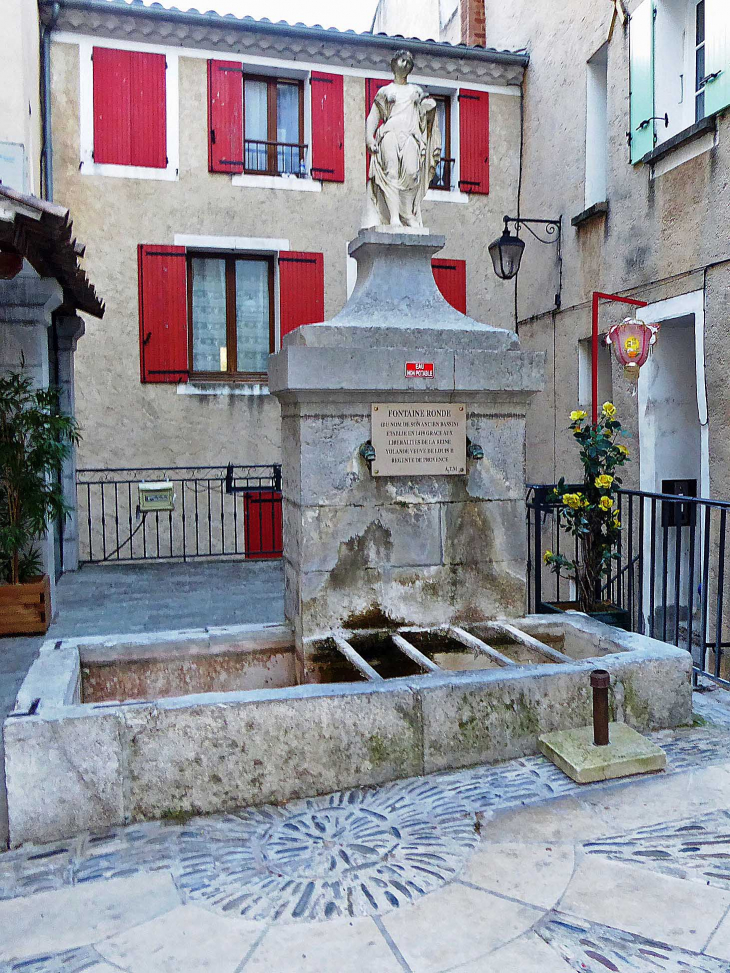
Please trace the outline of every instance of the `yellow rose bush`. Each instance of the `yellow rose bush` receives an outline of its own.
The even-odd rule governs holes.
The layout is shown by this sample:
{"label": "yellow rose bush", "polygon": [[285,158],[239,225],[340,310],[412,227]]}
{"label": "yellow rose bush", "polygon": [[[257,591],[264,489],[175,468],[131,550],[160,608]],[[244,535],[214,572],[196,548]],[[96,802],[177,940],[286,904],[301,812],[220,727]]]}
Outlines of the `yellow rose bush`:
{"label": "yellow rose bush", "polygon": [[605,402],[596,425],[587,421],[587,414],[581,409],[570,413],[570,429],[579,448],[579,456],[583,471],[583,484],[568,487],[562,477],[548,499],[557,506],[558,525],[577,538],[578,555],[575,561],[547,550],[542,559],[557,573],[575,579],[579,606],[582,611],[597,611],[601,601],[601,579],[610,576],[612,561],[617,560],[616,547],[621,528],[616,499],[621,486],[620,469],[629,459],[629,449],[617,441],[622,434],[616,408],[611,402]]}

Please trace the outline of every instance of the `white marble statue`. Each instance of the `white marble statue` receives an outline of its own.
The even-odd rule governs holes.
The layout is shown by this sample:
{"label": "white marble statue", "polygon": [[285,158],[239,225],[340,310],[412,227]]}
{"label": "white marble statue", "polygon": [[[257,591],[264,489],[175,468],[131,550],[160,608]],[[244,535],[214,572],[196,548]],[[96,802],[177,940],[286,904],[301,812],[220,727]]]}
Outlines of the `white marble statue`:
{"label": "white marble statue", "polygon": [[410,52],[403,50],[397,52],[390,63],[395,80],[379,90],[366,122],[366,142],[370,160],[364,227],[392,226],[423,227],[421,204],[441,157],[441,143],[435,101],[419,86],[408,82],[408,77],[413,69],[414,61]]}

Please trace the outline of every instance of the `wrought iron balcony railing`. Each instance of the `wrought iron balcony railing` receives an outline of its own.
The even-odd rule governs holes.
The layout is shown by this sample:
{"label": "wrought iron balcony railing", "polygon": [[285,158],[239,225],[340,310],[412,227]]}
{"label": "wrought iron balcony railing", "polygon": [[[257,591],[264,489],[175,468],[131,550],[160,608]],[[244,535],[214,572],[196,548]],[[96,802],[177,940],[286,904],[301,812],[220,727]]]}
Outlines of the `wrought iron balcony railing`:
{"label": "wrought iron balcony railing", "polygon": [[276,175],[293,175],[300,178],[307,176],[306,159],[308,147],[306,144],[284,143],[262,140],[251,140],[247,139],[244,143],[244,157],[243,164],[245,173]]}

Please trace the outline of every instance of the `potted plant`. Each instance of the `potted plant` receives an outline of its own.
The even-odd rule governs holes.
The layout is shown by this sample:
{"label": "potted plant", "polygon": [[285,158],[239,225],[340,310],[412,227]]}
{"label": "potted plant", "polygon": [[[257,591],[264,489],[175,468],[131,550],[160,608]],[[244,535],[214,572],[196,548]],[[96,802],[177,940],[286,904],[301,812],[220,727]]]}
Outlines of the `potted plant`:
{"label": "potted plant", "polygon": [[605,402],[597,424],[587,422],[587,413],[579,409],[570,414],[570,428],[576,441],[583,470],[583,485],[579,488],[567,487],[563,477],[547,499],[558,506],[558,526],[564,528],[577,539],[577,556],[575,561],[549,551],[544,552],[544,560],[556,573],[571,578],[576,584],[576,601],[548,606],[553,610],[577,609],[614,625],[629,628],[628,612],[602,600],[601,581],[610,576],[612,564],[617,559],[616,546],[621,530],[617,509],[616,497],[622,481],[618,473],[630,456],[626,446],[618,442],[621,435],[621,424],[616,417],[616,407],[610,402]]}
{"label": "potted plant", "polygon": [[27,374],[23,370],[0,377],[0,635],[44,633],[51,621],[50,584],[48,576],[42,574],[40,554],[35,542],[44,534],[55,518],[65,517],[70,509],[63,496],[57,478],[62,463],[79,439],[78,427],[74,418],[59,412],[59,392],[54,389],[36,389]]}

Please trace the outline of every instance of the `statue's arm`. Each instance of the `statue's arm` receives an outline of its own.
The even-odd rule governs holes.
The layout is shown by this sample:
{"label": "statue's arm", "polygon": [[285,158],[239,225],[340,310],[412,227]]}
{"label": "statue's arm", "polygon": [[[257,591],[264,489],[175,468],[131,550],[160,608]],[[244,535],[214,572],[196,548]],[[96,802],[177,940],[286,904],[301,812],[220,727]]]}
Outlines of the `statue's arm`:
{"label": "statue's arm", "polygon": [[377,145],[375,139],[376,132],[381,120],[381,115],[377,103],[374,103],[368,115],[366,122],[366,144],[368,149],[371,154],[377,153]]}

